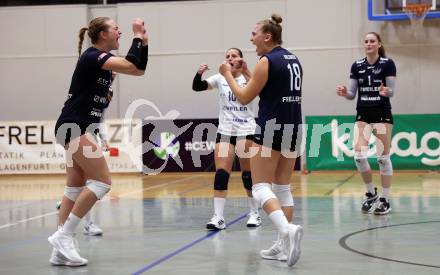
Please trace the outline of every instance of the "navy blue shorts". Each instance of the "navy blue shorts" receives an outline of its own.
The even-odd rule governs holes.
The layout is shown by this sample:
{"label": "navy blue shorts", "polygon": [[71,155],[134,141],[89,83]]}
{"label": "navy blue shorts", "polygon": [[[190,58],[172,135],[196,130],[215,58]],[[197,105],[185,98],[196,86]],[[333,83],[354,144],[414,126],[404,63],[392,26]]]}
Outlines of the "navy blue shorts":
{"label": "navy blue shorts", "polygon": [[233,136],[225,135],[218,133],[217,132],[216,140],[216,144],[222,142],[230,143],[231,144],[235,146],[236,146],[237,140],[243,140],[245,139],[253,141],[254,136],[253,135],[239,136]]}
{"label": "navy blue shorts", "polygon": [[276,151],[286,151],[295,152],[297,143],[300,144],[301,140],[297,141],[298,137],[298,128],[299,127],[295,126],[292,132],[285,136],[282,130],[274,131],[273,138],[269,137],[264,137],[264,131],[260,134],[254,134],[254,142],[262,146],[268,147]]}
{"label": "navy blue shorts", "polygon": [[65,145],[69,144],[72,140],[81,136],[88,132],[96,136],[100,128],[96,127],[93,129],[88,129],[88,128],[90,124],[86,123],[69,122],[65,122],[57,121],[55,128],[55,132],[56,142],[64,147]]}

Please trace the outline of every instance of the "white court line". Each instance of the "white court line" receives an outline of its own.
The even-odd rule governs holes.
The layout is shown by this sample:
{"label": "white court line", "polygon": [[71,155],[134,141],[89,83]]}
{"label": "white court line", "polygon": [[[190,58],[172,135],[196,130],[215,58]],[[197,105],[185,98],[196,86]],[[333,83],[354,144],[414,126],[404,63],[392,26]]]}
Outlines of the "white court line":
{"label": "white court line", "polygon": [[[132,191],[125,193],[119,195],[118,197],[123,197],[132,194],[145,191],[159,188],[172,184],[187,180],[194,178],[201,177],[201,175],[195,175],[189,177],[171,181],[161,184],[149,187],[144,188],[140,190]],[[0,229],[3,229],[18,225],[30,221],[53,215],[58,213],[58,211],[54,211],[48,213],[28,218],[20,220],[15,222],[9,223],[2,225],[0,225]],[[108,196],[101,200],[102,201],[111,200],[112,198]]]}
{"label": "white court line", "polygon": [[55,211],[41,215],[35,216],[30,218],[24,219],[11,223],[5,224],[0,226],[0,229],[2,229],[17,225],[21,223],[27,222],[29,221],[38,219],[44,217],[56,214],[59,211]]}

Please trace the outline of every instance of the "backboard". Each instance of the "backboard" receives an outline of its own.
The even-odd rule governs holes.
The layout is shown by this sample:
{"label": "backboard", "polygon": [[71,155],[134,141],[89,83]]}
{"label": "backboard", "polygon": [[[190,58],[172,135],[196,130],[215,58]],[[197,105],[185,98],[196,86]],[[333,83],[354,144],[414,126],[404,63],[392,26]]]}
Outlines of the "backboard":
{"label": "backboard", "polygon": [[368,19],[372,21],[386,21],[405,20],[409,20],[408,16],[403,10],[404,7],[411,4],[428,4],[432,7],[428,12],[425,19],[429,19],[440,18],[440,1],[434,0],[368,0]]}

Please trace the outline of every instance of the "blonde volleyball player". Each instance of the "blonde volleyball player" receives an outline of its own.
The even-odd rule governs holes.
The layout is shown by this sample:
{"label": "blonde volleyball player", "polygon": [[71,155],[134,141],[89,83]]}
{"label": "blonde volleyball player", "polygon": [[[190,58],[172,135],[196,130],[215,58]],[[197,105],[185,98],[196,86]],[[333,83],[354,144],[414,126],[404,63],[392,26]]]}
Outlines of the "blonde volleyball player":
{"label": "blonde volleyball player", "polygon": [[[83,230],[83,234],[91,236],[99,236],[103,235],[103,231],[95,222],[92,217],[91,209],[83,218],[85,223]],[[107,131],[104,123],[105,117],[105,110],[103,110],[101,120],[101,122],[98,133],[101,147],[103,151],[108,151],[110,147],[108,140]],[[113,94],[113,89],[109,85],[107,95],[107,108],[112,100]],[[56,209],[60,211],[61,205],[61,200],[56,205]],[[116,74],[112,71],[112,84],[116,76]],[[61,221],[58,225],[61,226]]]}
{"label": "blonde volleyball player", "polygon": [[303,234],[303,227],[289,223],[293,218],[293,208],[294,204],[290,186],[290,180],[296,158],[293,153],[296,149],[297,137],[299,128],[302,122],[301,106],[302,82],[303,71],[300,62],[296,56],[281,46],[282,42],[282,18],[274,13],[270,18],[258,22],[252,32],[251,42],[256,46],[256,51],[260,58],[246,86],[242,87],[236,82],[232,73],[232,67],[228,62],[224,62],[219,69],[238,101],[242,104],[247,104],[259,96],[259,109],[256,122],[258,127],[255,134],[253,146],[258,148],[258,153],[251,157],[251,169],[253,180],[252,192],[255,199],[261,206],[278,230],[278,241],[269,250],[261,250],[260,255],[266,259],[283,259],[282,254],[286,254],[287,265],[292,266],[299,260],[301,253],[300,245]]}
{"label": "blonde volleyball player", "polygon": [[[60,228],[48,238],[53,250],[50,262],[55,265],[78,266],[87,264],[88,260],[81,257],[78,252],[77,242],[74,237],[76,229],[81,220],[99,199],[101,199],[110,191],[111,179],[109,170],[101,149],[96,139],[96,133],[102,118],[102,114],[108,105],[108,93],[112,80],[112,72],[141,76],[145,73],[148,57],[148,37],[143,20],[139,19],[134,20],[132,27],[134,39],[125,59],[113,56],[110,52],[119,48],[119,40],[121,33],[115,21],[107,17],[99,17],[92,20],[88,27],[82,28],[79,33],[79,43],[78,48],[80,56],[73,74],[68,96],[55,127],[56,141],[66,149],[66,167],[67,182],[59,213]],[[81,50],[85,31],[91,40],[92,45],[81,54]]]}

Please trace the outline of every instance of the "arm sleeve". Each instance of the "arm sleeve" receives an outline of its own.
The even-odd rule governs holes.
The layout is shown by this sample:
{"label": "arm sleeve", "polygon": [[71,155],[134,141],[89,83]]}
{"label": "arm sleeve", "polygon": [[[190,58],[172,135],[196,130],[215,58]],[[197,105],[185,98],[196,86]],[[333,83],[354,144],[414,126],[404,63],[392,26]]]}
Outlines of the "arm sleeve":
{"label": "arm sleeve", "polygon": [[147,66],[148,60],[148,45],[142,46],[140,59],[142,70],[145,70]]}
{"label": "arm sleeve", "polygon": [[207,90],[208,88],[208,82],[205,80],[202,81],[201,77],[203,76],[198,73],[196,73],[194,77],[192,85],[192,89],[197,92]]}
{"label": "arm sleeve", "polygon": [[386,85],[389,89],[390,87],[389,96],[387,97],[392,97],[394,95],[395,89],[395,77],[386,77]]}
{"label": "arm sleeve", "polygon": [[139,69],[141,70],[145,70],[142,65],[141,55],[142,49],[142,39],[138,38],[134,38],[131,46],[125,58],[127,60],[133,64]]}
{"label": "arm sleeve", "polygon": [[385,85],[390,88],[390,93],[388,97],[392,97],[394,95],[395,89],[395,77],[397,72],[395,64],[393,60],[389,58],[388,65],[386,68],[385,75]]}
{"label": "arm sleeve", "polygon": [[358,81],[355,79],[350,79],[349,82],[349,86],[347,92],[346,98],[351,100],[355,98],[358,88]]}

